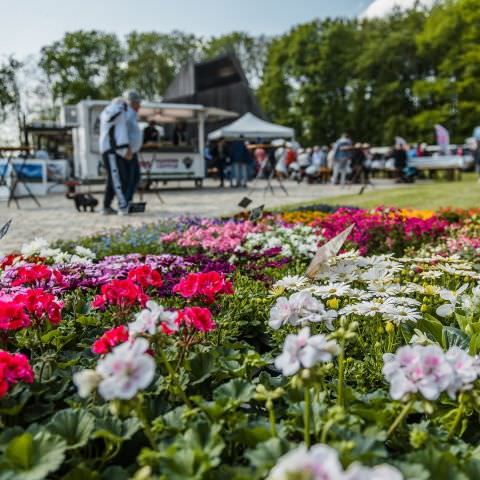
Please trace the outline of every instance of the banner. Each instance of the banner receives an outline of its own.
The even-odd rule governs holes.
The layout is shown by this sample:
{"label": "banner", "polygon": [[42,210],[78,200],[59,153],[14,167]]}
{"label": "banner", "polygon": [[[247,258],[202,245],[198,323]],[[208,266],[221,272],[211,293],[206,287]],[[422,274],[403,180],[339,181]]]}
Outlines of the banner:
{"label": "banner", "polygon": [[435,126],[435,130],[437,139],[437,143],[443,152],[443,153],[447,154],[451,153],[449,151],[450,138],[448,130],[440,124],[436,124]]}

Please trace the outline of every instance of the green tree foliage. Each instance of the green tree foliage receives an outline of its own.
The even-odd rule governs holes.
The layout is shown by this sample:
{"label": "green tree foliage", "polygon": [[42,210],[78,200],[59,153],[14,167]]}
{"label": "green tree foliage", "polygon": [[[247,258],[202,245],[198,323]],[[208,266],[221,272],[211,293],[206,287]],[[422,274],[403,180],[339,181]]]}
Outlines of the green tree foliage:
{"label": "green tree foliage", "polygon": [[264,108],[272,118],[295,126],[301,140],[309,143],[321,141],[331,142],[344,131],[350,131],[355,138],[368,140],[375,143],[391,143],[395,135],[409,136],[412,132],[409,119],[417,112],[415,99],[412,93],[413,82],[422,77],[423,66],[417,57],[416,33],[422,29],[425,12],[412,10],[406,13],[396,12],[388,18],[362,21],[352,20],[330,20],[318,21],[298,26],[272,43],[265,67],[263,81],[259,94]]}
{"label": "green tree foliage", "polygon": [[[60,40],[42,49],[40,65],[47,76],[55,97],[73,103],[85,98],[110,98],[121,93],[127,87],[136,88],[148,99],[160,98],[182,66],[190,60],[206,60],[230,51],[238,57],[251,84],[256,90],[263,109],[271,120],[294,127],[300,141],[310,144],[332,142],[344,131],[349,131],[354,139],[375,144],[392,144],[395,136],[400,135],[412,141],[434,141],[433,127],[437,123],[443,124],[451,131],[453,141],[461,142],[480,121],[480,13],[477,0],[441,0],[430,10],[417,6],[409,11],[394,11],[390,16],[376,19],[331,19],[317,20],[296,26],[285,34],[272,38],[262,36],[256,37],[240,31],[209,38],[204,38],[176,31],[167,34],[156,32],[132,32],[121,42],[115,35],[94,31],[69,32]],[[7,63],[0,67],[0,107],[12,103],[12,65]]]}
{"label": "green tree foliage", "polygon": [[170,34],[165,34],[154,32],[131,32],[126,39],[126,62],[125,81],[128,86],[137,89],[148,99],[152,100],[162,95],[178,71],[188,60],[197,56],[200,48],[200,41],[194,36],[175,31]]}
{"label": "green tree foliage", "polygon": [[63,39],[41,49],[40,65],[52,83],[54,97],[63,99],[66,103],[75,103],[88,97],[95,98],[109,98],[122,92],[123,84],[121,71],[122,67],[123,53],[121,45],[116,35],[93,31],[78,31],[76,32],[66,33]]}
{"label": "green tree foliage", "polygon": [[0,120],[4,120],[9,107],[17,107],[19,103],[19,93],[17,81],[17,73],[22,64],[13,57],[10,57],[2,63],[0,63]]}
{"label": "green tree foliage", "polygon": [[417,36],[419,52],[422,59],[429,67],[428,74],[414,83],[414,91],[419,100],[419,112],[413,119],[413,125],[423,131],[431,129],[435,123],[442,123],[453,131],[458,139],[471,135],[472,127],[480,123],[480,14],[478,0],[456,0],[435,6],[426,21],[424,29]]}

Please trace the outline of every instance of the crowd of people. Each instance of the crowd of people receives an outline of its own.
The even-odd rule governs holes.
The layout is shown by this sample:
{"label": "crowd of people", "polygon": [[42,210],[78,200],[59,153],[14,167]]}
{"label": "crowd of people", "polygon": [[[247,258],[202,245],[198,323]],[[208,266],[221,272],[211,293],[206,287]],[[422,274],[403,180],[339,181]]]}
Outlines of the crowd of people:
{"label": "crowd of people", "polygon": [[[410,144],[398,136],[391,148],[383,148],[383,152],[379,154],[378,149],[372,149],[368,143],[353,143],[349,135],[345,133],[334,144],[304,148],[295,142],[278,139],[266,144],[247,142],[243,139],[232,141],[220,140],[207,145],[205,155],[208,170],[220,179],[220,186],[224,187],[226,178],[230,180],[232,187],[245,187],[247,180],[257,177],[264,178],[272,176],[282,179],[290,179],[299,182],[341,184],[368,184],[372,173],[382,170],[388,171],[396,183],[409,183],[414,181],[416,170],[409,166],[409,160],[420,157],[428,157],[434,154],[426,143]],[[475,159],[478,171],[480,176],[480,147],[471,151]],[[463,147],[458,147],[456,151],[448,153],[458,155],[465,155]]]}
{"label": "crowd of people", "polygon": [[336,183],[344,184],[348,181],[356,183],[368,181],[369,163],[370,157],[368,144],[352,144],[348,135],[344,134],[331,146],[315,146],[311,148],[302,148],[298,143],[279,139],[267,144],[249,143],[242,138],[232,141],[220,140],[206,145],[205,156],[208,170],[215,173],[220,181],[220,187],[225,187],[225,180],[229,179],[232,187],[246,187],[248,179],[257,177],[264,178],[270,176],[275,176],[281,179],[289,178],[298,182],[306,181],[310,183]]}

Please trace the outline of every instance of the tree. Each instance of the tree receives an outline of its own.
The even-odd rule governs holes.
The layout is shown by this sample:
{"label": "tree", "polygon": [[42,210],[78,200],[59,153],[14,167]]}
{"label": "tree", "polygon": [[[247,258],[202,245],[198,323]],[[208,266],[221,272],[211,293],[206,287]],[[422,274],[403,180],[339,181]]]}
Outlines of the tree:
{"label": "tree", "polygon": [[175,31],[170,34],[165,34],[154,32],[133,32],[126,36],[127,49],[126,55],[127,65],[125,75],[125,81],[128,86],[136,89],[149,100],[153,100],[164,94],[166,89],[178,71],[189,59],[197,57],[201,41],[194,36]]}
{"label": "tree", "polygon": [[7,115],[9,107],[17,107],[20,102],[20,95],[18,87],[17,76],[18,72],[22,65],[22,64],[13,57],[10,57],[0,64],[0,119],[3,121]]}
{"label": "tree", "polygon": [[432,131],[435,123],[444,124],[453,134],[454,140],[459,141],[470,135],[474,126],[480,124],[480,28],[480,12],[477,0],[457,0],[438,4],[432,10],[425,23],[425,28],[416,36],[420,54],[424,60],[428,62],[428,74],[414,83],[414,91],[419,103],[419,112],[413,119],[413,125],[422,132]]}
{"label": "tree", "polygon": [[353,123],[356,127],[356,132],[359,137],[380,144],[392,144],[396,135],[411,138],[417,136],[409,121],[418,111],[417,101],[412,92],[414,82],[424,77],[426,69],[425,64],[419,56],[416,41],[417,32],[422,30],[426,15],[424,10],[413,9],[406,12],[396,11],[386,18],[364,21],[360,26],[360,48],[355,62],[354,75],[357,80],[352,108]]}
{"label": "tree", "polygon": [[270,46],[259,95],[263,107],[269,116],[276,121],[293,126],[296,130],[300,140],[307,143],[332,141],[344,130],[351,128],[349,110],[353,62],[356,55],[356,25],[354,21],[328,19],[324,21],[316,21],[297,26],[286,35],[275,39]]}
{"label": "tree", "polygon": [[64,34],[63,39],[41,49],[40,65],[51,82],[55,99],[59,98],[68,103],[76,103],[88,97],[95,98],[110,98],[121,93],[124,87],[121,63],[123,59],[123,50],[116,35],[93,31],[78,31]]}

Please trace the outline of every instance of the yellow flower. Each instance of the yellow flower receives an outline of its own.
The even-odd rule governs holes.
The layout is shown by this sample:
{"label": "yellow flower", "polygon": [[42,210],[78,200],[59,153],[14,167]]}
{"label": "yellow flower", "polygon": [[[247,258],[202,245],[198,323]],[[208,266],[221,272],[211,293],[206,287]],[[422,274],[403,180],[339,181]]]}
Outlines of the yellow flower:
{"label": "yellow flower", "polygon": [[394,324],[390,321],[388,321],[385,326],[385,329],[388,334],[394,333],[395,329],[395,328]]}
{"label": "yellow flower", "polygon": [[340,302],[339,302],[338,298],[334,297],[326,301],[327,306],[332,309],[337,310],[339,307]]}

